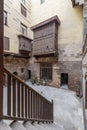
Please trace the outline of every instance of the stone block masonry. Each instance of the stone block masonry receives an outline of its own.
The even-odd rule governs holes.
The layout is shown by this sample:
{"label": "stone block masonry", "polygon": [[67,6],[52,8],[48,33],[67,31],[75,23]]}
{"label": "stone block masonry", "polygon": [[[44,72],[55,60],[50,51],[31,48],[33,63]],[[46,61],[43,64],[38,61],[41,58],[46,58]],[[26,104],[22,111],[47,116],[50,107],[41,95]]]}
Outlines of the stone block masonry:
{"label": "stone block masonry", "polygon": [[17,58],[9,56],[10,57],[4,57],[4,66],[11,72],[18,75],[21,79],[26,80],[27,80],[29,76],[28,75],[28,69],[27,64],[28,66],[27,62],[28,64],[28,60],[24,58]]}
{"label": "stone block masonry", "polygon": [[82,86],[82,62],[80,61],[59,61],[58,64],[58,69],[59,67],[58,74],[60,74],[60,85],[61,83],[61,75],[62,73],[65,74],[63,73],[68,74],[68,85],[70,89],[75,90],[76,85]]}

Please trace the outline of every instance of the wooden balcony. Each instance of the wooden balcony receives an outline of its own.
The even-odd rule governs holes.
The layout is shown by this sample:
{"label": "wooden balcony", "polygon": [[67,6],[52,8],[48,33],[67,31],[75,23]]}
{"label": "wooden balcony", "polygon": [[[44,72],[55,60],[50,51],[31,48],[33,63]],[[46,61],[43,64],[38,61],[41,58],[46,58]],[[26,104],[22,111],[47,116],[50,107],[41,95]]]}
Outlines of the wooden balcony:
{"label": "wooden balcony", "polygon": [[60,23],[60,22],[57,16],[55,16],[51,18],[46,20],[47,21],[44,21],[30,28],[34,31],[34,35],[33,48],[33,55],[36,56],[40,57],[41,56],[53,56],[57,54],[58,52],[58,26]]}
{"label": "wooden balcony", "polygon": [[26,37],[23,35],[18,35],[19,41],[19,52],[22,54],[28,55],[32,50],[32,43],[31,45],[32,40],[31,39]]}
{"label": "wooden balcony", "polygon": [[49,34],[51,35],[45,36],[45,38],[39,38],[39,40],[37,39],[34,40],[33,48],[33,52],[34,56],[42,56],[40,55],[45,56],[55,56],[53,55],[57,54],[58,48],[58,43],[56,42],[55,44],[55,38],[57,42],[57,37],[53,34]]}

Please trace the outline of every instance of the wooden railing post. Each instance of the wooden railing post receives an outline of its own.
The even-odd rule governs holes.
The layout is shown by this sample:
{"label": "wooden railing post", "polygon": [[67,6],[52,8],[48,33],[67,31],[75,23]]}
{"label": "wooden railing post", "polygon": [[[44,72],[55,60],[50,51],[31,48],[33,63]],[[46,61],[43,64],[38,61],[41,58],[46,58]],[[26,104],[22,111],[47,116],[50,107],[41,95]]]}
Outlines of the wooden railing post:
{"label": "wooden railing post", "polygon": [[53,109],[54,103],[52,99],[52,115],[51,113],[52,117],[52,122],[54,122],[53,116],[54,114],[54,107]]}
{"label": "wooden railing post", "polygon": [[3,115],[3,1],[5,0],[0,0],[0,117],[4,116]]}
{"label": "wooden railing post", "polygon": [[3,119],[17,120],[26,121],[32,121],[32,123],[36,121],[39,123],[41,122],[45,122],[50,123],[48,122],[53,122],[53,101],[51,102],[44,97],[40,95],[40,94],[30,87],[23,81],[21,79],[14,75],[6,69],[4,67],[4,74],[5,74],[7,78],[7,82],[5,83],[7,83],[5,88],[7,87],[7,115],[3,115]]}

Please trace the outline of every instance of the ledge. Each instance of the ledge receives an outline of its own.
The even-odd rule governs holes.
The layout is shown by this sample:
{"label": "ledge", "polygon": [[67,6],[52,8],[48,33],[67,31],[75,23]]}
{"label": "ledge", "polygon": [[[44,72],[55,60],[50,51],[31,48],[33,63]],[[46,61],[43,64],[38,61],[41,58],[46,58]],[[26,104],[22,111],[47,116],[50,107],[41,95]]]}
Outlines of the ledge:
{"label": "ledge", "polygon": [[28,40],[32,41],[34,40],[30,38],[21,34],[17,36],[19,37],[17,38],[21,38],[22,37]]}
{"label": "ledge", "polygon": [[5,57],[10,56],[18,58],[30,58],[30,56],[25,56],[20,54],[9,52],[4,52],[4,55]]}
{"label": "ledge", "polygon": [[48,57],[46,56],[53,57],[51,56],[57,57],[56,51],[52,51],[54,52],[44,53],[40,53],[36,54],[38,53],[33,53],[34,57]]}
{"label": "ledge", "polygon": [[34,30],[38,28],[51,22],[56,21],[58,25],[59,23],[60,25],[60,21],[57,15],[55,16],[50,18],[44,21],[39,23],[40,24],[37,24],[31,27],[31,30]]}

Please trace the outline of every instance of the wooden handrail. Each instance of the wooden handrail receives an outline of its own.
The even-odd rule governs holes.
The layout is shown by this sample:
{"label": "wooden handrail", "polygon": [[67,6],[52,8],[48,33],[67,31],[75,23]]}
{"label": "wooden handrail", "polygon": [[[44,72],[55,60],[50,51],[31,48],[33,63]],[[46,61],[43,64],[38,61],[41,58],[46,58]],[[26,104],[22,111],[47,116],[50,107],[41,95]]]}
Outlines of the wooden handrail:
{"label": "wooden handrail", "polygon": [[28,86],[25,82],[18,77],[13,74],[6,69],[4,67],[4,77],[5,85],[7,89],[7,115],[3,115],[2,119],[19,120],[30,121],[47,122],[53,122],[53,102],[51,102],[41,95],[36,91],[32,88]]}
{"label": "wooden handrail", "polygon": [[4,72],[8,73],[9,75],[15,78],[24,85],[28,88],[30,89],[39,95],[39,96],[44,98],[47,102],[51,103],[51,102],[41,95],[36,91],[32,88],[30,87],[28,86],[30,85],[28,85],[21,79],[17,76],[13,74],[5,68],[4,67]]}

